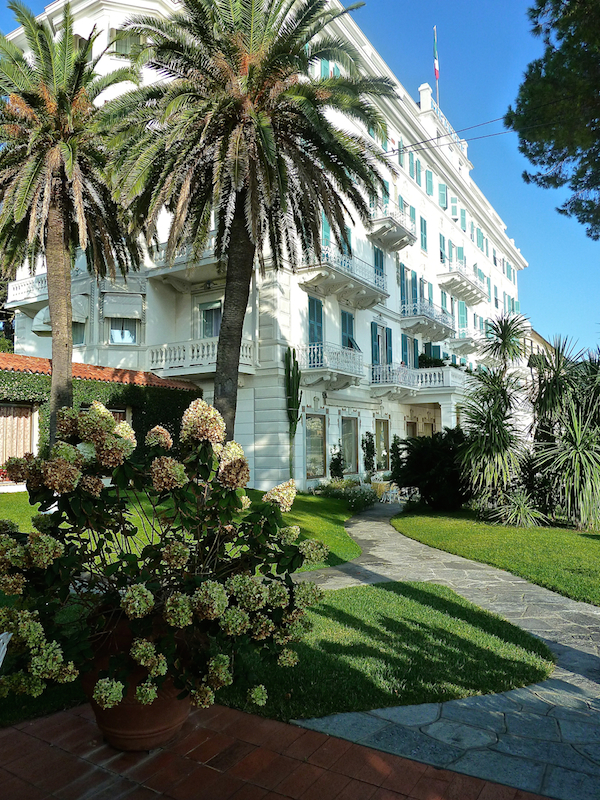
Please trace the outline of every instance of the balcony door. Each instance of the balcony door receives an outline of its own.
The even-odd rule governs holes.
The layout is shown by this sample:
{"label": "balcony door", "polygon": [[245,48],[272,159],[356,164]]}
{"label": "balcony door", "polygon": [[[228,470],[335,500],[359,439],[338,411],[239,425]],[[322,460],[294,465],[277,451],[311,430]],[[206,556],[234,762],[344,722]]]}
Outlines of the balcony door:
{"label": "balcony door", "polygon": [[315,367],[322,366],[323,362],[323,313],[322,302],[319,298],[308,297],[308,326],[309,348],[309,367]]}

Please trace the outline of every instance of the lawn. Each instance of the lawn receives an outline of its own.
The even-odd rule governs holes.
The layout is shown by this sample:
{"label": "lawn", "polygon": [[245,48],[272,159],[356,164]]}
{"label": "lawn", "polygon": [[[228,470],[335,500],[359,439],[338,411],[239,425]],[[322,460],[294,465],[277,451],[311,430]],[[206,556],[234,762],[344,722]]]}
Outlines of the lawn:
{"label": "lawn", "polygon": [[[361,554],[360,548],[350,537],[343,525],[351,515],[346,503],[340,499],[330,499],[309,495],[297,495],[292,511],[284,516],[287,525],[300,525],[302,538],[315,538],[323,542],[331,549],[326,563],[312,565],[306,569],[312,569],[338,565],[356,558]],[[27,492],[22,493],[0,493],[0,519],[9,518],[18,523],[21,530],[25,532],[32,530],[31,517],[37,510],[29,504]],[[264,492],[249,490],[248,493],[253,501],[260,500]]]}
{"label": "lawn", "polygon": [[232,687],[218,694],[219,702],[283,720],[316,717],[339,712],[368,710],[381,707],[443,701],[472,695],[498,692],[544,680],[553,670],[552,656],[545,644],[519,628],[473,605],[445,587],[427,583],[384,583],[325,592],[324,601],[308,612],[313,627],[295,647],[301,662],[294,668],[282,669],[260,661],[258,657],[246,657],[243,663],[250,683],[264,683],[269,693],[269,699],[264,709],[248,708],[245,703],[245,686]]}
{"label": "lawn", "polygon": [[500,568],[571,598],[600,606],[600,532],[551,527],[515,528],[478,522],[470,512],[460,512],[453,514],[402,514],[391,522],[400,533],[433,547]]}

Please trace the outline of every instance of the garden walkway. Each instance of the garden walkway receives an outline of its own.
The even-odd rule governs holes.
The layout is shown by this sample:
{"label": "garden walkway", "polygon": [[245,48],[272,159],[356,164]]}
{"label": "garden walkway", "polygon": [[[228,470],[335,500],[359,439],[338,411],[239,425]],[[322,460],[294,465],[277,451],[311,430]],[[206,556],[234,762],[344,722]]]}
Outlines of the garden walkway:
{"label": "garden walkway", "polygon": [[440,703],[373,710],[367,713],[347,713],[297,722],[302,726],[437,767],[486,779],[559,800],[600,800],[600,608],[566,598],[503,571],[443,552],[400,535],[388,522],[401,507],[379,504],[346,523],[350,534],[362,548],[362,555],[351,563],[301,575],[328,589],[385,581],[424,581],[444,584],[475,604],[497,614],[546,641],[558,659],[552,678],[535,685],[498,694]]}

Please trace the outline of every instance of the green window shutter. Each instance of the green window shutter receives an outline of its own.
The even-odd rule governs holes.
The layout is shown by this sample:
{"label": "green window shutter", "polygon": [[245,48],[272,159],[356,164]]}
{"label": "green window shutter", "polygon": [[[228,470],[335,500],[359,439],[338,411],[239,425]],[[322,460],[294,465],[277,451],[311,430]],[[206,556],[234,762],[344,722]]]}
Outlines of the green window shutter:
{"label": "green window shutter", "polygon": [[386,326],[385,330],[386,352],[386,364],[392,364],[393,360],[392,355],[392,330]]}
{"label": "green window shutter", "polygon": [[321,78],[330,78],[330,64],[328,59],[321,59],[321,65],[320,74]]}
{"label": "green window shutter", "polygon": [[414,154],[411,150],[409,153],[409,176],[414,179],[415,175],[415,163]]}
{"label": "green window shutter", "polygon": [[475,225],[473,221],[471,221],[470,226],[470,237],[472,241],[475,241]]}
{"label": "green window shutter", "polygon": [[478,321],[477,323],[478,317],[479,316],[475,313],[474,312],[473,319],[473,326],[475,330],[476,330],[478,326]]}
{"label": "green window shutter", "polygon": [[388,146],[388,141],[386,136],[383,136],[381,142],[381,146],[383,150],[387,152]]}
{"label": "green window shutter", "polygon": [[428,284],[428,300],[430,305],[433,305],[433,285],[430,281]]}
{"label": "green window shutter", "polygon": [[438,345],[433,345],[431,349],[431,354],[433,358],[440,359],[441,357],[441,347]]}
{"label": "green window shutter", "polygon": [[487,237],[485,239],[485,251],[486,257],[489,257],[489,241]]}
{"label": "green window shutter", "polygon": [[460,365],[462,366],[466,366],[467,363],[466,358],[462,357],[460,359]]}
{"label": "green window shutter", "polygon": [[483,249],[483,235],[482,230],[478,227],[477,226],[476,233],[476,242],[477,246],[479,249]]}
{"label": "green window shutter", "polygon": [[453,354],[452,357],[452,364],[456,365],[457,363],[456,355]]}
{"label": "green window shutter", "polygon": [[447,194],[447,186],[441,182],[438,186],[439,204],[443,209],[447,209],[448,205]]}
{"label": "green window shutter", "polygon": [[382,250],[374,245],[374,262],[375,272],[379,275],[383,275],[384,271],[384,255]]}
{"label": "green window shutter", "polygon": [[413,340],[413,366],[418,369],[419,363],[419,347],[417,338],[415,337]]}
{"label": "green window shutter", "polygon": [[487,277],[487,286],[488,302],[491,302],[491,281],[490,277]]}
{"label": "green window shutter", "polygon": [[454,219],[458,219],[458,199],[455,197],[451,197],[450,201],[451,211],[451,215]]}
{"label": "green window shutter", "polygon": [[401,305],[406,304],[407,300],[406,282],[407,280],[407,271],[405,265],[401,264],[400,266],[401,272],[400,291],[401,289]]}
{"label": "green window shutter", "polygon": [[340,77],[340,70],[338,65],[336,64],[334,64],[333,69],[333,76],[337,78],[338,77]]}
{"label": "green window shutter", "polygon": [[388,204],[389,202],[389,182],[387,181],[383,181],[384,185],[383,194],[382,193],[382,198],[384,205]]}
{"label": "green window shutter", "polygon": [[507,296],[506,292],[503,292],[503,309],[506,314],[507,311]]}
{"label": "green window shutter", "polygon": [[426,192],[428,196],[433,196],[433,174],[431,170],[426,170],[425,174],[426,178]]}
{"label": "green window shutter", "polygon": [[447,294],[445,291],[441,291],[441,306],[444,311],[447,311]]}
{"label": "green window shutter", "polygon": [[515,311],[518,313],[520,313],[520,301],[515,301]]}
{"label": "green window shutter", "polygon": [[372,364],[377,365],[380,363],[379,358],[379,349],[378,332],[378,328],[377,323],[373,321],[371,324],[371,336],[372,358]]}
{"label": "green window shutter", "polygon": [[401,334],[402,354],[402,362],[407,366],[409,361],[408,354],[408,338],[406,334]]}
{"label": "green window shutter", "polygon": [[410,206],[410,210],[409,215],[412,223],[416,225],[416,210],[414,206]]}
{"label": "green window shutter", "polygon": [[322,307],[322,303],[320,299],[309,296],[309,344],[322,344],[323,340]]}
{"label": "green window shutter", "polygon": [[422,250],[427,251],[427,224],[425,219],[422,216],[420,219],[420,225],[421,247]]}
{"label": "green window shutter", "polygon": [[459,328],[464,329],[467,327],[467,315],[468,311],[465,301],[460,300],[458,304],[458,324]]}
{"label": "green window shutter", "polygon": [[322,216],[322,245],[326,246],[330,245],[331,241],[331,235],[330,226],[328,221],[324,214]]}
{"label": "green window shutter", "polygon": [[404,145],[402,137],[400,137],[398,149],[398,158],[399,166],[404,167]]}
{"label": "green window shutter", "polygon": [[424,344],[424,354],[429,357],[432,357],[432,346],[431,342],[427,342],[425,343]]}
{"label": "green window shutter", "polygon": [[421,163],[419,159],[417,159],[415,163],[416,182],[420,187],[422,182],[421,167]]}
{"label": "green window shutter", "polygon": [[412,303],[416,306],[418,302],[418,284],[417,275],[416,271],[411,271],[411,283]]}
{"label": "green window shutter", "polygon": [[346,226],[345,225],[345,229],[347,242],[342,242],[342,254],[346,256],[351,256],[352,240],[352,231],[350,227]]}
{"label": "green window shutter", "polygon": [[398,207],[400,211],[404,211],[404,201],[402,197],[403,196],[398,195]]}
{"label": "green window shutter", "polygon": [[341,314],[342,346],[346,348],[350,348],[350,340],[354,335],[354,316],[349,312],[342,310]]}
{"label": "green window shutter", "polygon": [[440,233],[439,235],[440,249],[440,261],[441,263],[445,263],[446,258],[445,237],[444,235]]}
{"label": "green window shutter", "polygon": [[507,260],[506,267],[506,275],[509,280],[513,279],[512,278],[512,269],[511,265]]}
{"label": "green window shutter", "polygon": [[479,279],[483,284],[485,280],[485,278],[484,274],[482,270],[478,269],[477,272]]}
{"label": "green window shutter", "polygon": [[465,233],[467,229],[466,216],[466,210],[461,208],[460,211],[460,224],[461,228]]}
{"label": "green window shutter", "polygon": [[449,239],[448,244],[448,259],[451,264],[453,260],[453,252],[454,246],[453,244]]}
{"label": "green window shutter", "polygon": [[371,138],[374,138],[375,136],[374,128],[371,126],[369,126],[368,129],[368,133]]}
{"label": "green window shutter", "polygon": [[457,259],[460,263],[464,263],[464,247],[460,246],[458,247],[457,248]]}
{"label": "green window shutter", "polygon": [[495,248],[494,247],[492,251],[493,255],[492,259],[494,265],[497,266],[497,256]]}

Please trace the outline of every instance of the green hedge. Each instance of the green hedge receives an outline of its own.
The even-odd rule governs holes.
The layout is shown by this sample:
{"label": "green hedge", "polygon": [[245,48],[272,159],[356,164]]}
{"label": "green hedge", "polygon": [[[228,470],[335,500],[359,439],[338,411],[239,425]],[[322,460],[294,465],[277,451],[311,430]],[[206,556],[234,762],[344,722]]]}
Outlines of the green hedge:
{"label": "green hedge", "polygon": [[[73,404],[75,408],[90,405],[94,399],[113,409],[132,408],[132,425],[139,443],[143,445],[145,434],[152,427],[159,424],[165,427],[176,439],[182,414],[193,399],[202,396],[202,390],[191,391],[133,384],[110,383],[92,380],[74,379],[73,384]],[[48,442],[49,403],[51,377],[44,375],[0,370],[0,402],[30,402],[39,406],[40,414],[39,449],[43,454]]]}

